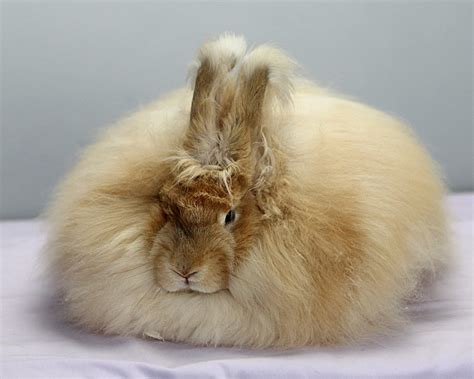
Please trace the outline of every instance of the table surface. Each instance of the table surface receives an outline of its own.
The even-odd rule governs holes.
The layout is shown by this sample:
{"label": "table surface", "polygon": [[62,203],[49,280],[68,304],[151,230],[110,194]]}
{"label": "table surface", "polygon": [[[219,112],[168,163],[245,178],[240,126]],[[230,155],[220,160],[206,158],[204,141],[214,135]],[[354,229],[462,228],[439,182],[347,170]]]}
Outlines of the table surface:
{"label": "table surface", "polygon": [[45,239],[44,226],[40,220],[8,221],[0,222],[1,244],[1,332],[2,378],[52,377],[129,377],[190,378],[253,377],[266,378],[329,377],[380,376],[433,378],[438,377],[463,378],[473,377],[473,300],[473,216],[474,194],[456,194],[447,199],[452,215],[456,246],[456,262],[452,270],[437,281],[431,299],[410,306],[408,311],[414,321],[398,335],[386,338],[370,345],[333,348],[308,348],[286,351],[196,347],[168,342],[147,341],[134,338],[97,336],[72,328],[60,319],[50,289],[41,275],[40,252]]}

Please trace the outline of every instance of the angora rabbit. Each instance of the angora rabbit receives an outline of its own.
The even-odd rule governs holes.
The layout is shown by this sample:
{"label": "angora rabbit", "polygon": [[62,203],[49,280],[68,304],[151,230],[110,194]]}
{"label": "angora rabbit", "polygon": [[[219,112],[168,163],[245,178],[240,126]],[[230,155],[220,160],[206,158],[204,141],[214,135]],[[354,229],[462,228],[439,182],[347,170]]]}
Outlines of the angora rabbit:
{"label": "angora rabbit", "polygon": [[433,162],[408,129],[396,119],[356,102],[344,99],[294,75],[295,63],[280,50],[264,44],[247,52],[243,37],[226,34],[201,46],[191,72],[192,88],[178,90],[117,123],[85,151],[80,161],[58,189],[49,213],[50,231],[47,253],[68,319],[92,331],[108,334],[147,336],[195,344],[258,347],[285,347],[336,344],[364,341],[402,326],[404,304],[416,294],[422,277],[436,273],[448,257],[449,243],[443,202],[444,188]]}

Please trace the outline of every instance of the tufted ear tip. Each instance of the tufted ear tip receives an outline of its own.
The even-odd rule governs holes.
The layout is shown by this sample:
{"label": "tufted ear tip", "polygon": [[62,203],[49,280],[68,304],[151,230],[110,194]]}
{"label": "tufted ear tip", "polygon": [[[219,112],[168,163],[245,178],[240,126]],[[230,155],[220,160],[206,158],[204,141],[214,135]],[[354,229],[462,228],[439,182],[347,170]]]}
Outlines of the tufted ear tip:
{"label": "tufted ear tip", "polygon": [[203,44],[198,51],[195,59],[190,66],[188,73],[188,81],[193,89],[194,88],[199,70],[204,62],[208,62],[211,68],[216,71],[224,68],[228,71],[232,70],[240,59],[244,56],[247,48],[245,37],[229,32],[225,32],[215,39]]}
{"label": "tufted ear tip", "polygon": [[264,70],[267,72],[267,95],[268,97],[277,99],[280,103],[285,104],[291,101],[293,90],[293,82],[298,64],[283,51],[270,45],[266,44],[257,47],[248,53],[243,60],[241,70],[244,78],[247,78],[248,80],[258,72]]}

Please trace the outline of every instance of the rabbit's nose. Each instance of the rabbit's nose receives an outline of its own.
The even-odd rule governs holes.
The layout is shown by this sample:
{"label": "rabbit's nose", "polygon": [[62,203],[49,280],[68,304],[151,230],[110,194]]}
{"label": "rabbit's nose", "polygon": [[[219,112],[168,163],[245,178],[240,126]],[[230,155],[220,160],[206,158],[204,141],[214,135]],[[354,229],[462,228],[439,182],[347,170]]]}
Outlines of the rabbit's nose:
{"label": "rabbit's nose", "polygon": [[176,274],[185,279],[186,284],[189,284],[189,278],[194,275],[198,273],[198,271],[188,272],[184,272],[173,270]]}

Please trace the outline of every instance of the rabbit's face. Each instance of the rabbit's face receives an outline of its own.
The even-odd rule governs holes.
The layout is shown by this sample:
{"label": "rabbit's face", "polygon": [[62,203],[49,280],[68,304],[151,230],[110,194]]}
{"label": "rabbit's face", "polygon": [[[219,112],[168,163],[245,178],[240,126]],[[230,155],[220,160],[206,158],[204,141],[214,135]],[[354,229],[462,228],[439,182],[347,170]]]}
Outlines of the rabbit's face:
{"label": "rabbit's face", "polygon": [[266,166],[265,170],[270,172],[271,155],[268,149],[262,126],[264,98],[270,78],[268,67],[257,63],[239,71],[240,66],[236,64],[242,51],[239,46],[227,55],[203,58],[195,73],[195,85],[191,104],[189,126],[183,137],[182,147],[168,160],[171,164],[167,182],[161,187],[159,197],[166,222],[154,237],[153,252],[157,282],[163,288],[171,292],[189,290],[210,293],[227,288],[232,275],[250,249],[258,232],[260,215],[253,192],[263,181],[259,168]]}
{"label": "rabbit's face", "polygon": [[252,245],[259,226],[258,210],[252,194],[248,192],[240,199],[230,195],[227,189],[208,177],[195,179],[191,184],[184,185],[180,184],[164,186],[161,196],[165,225],[157,232],[153,246],[154,266],[158,285],[169,292],[184,291],[195,291],[205,293],[211,293],[227,288],[231,276]]}

